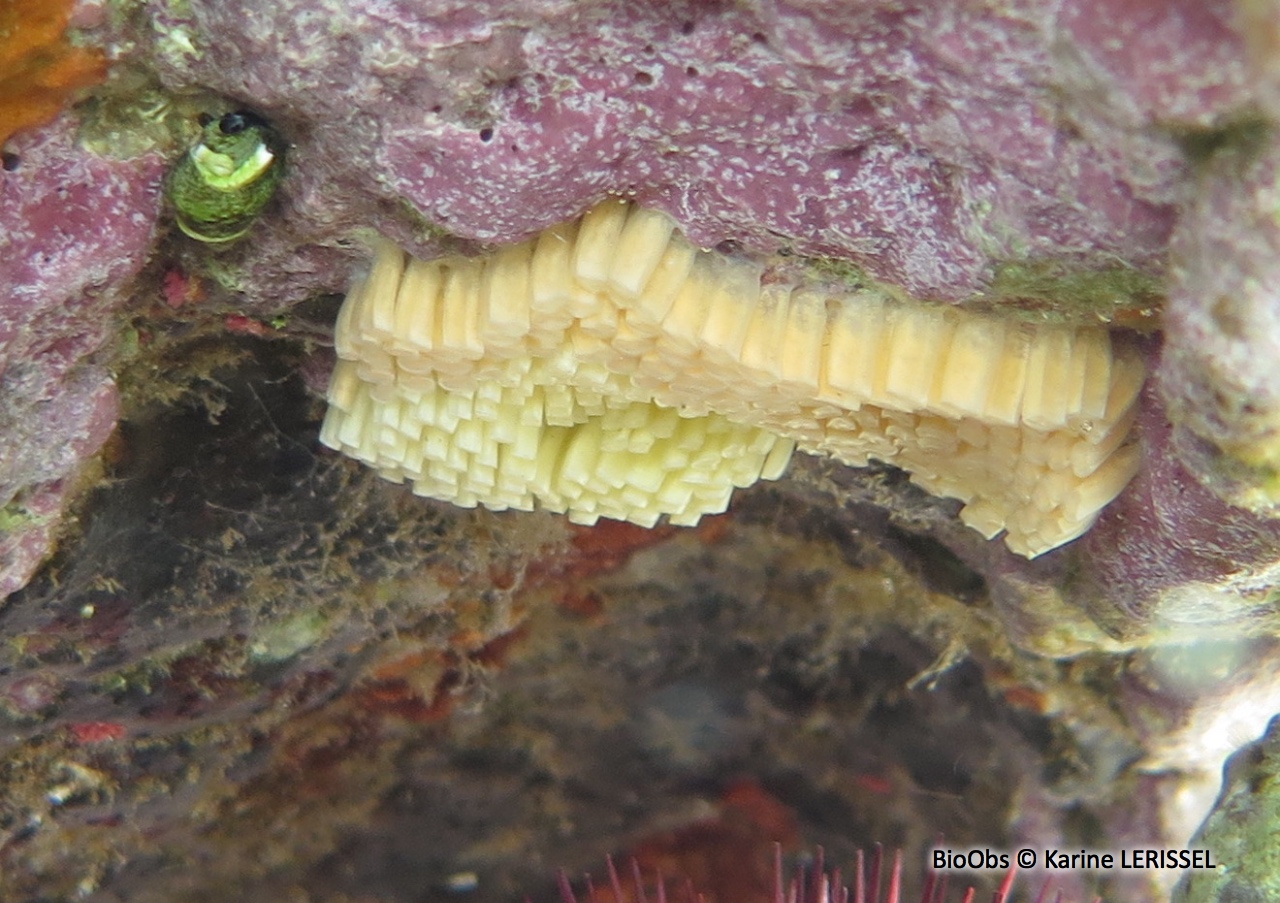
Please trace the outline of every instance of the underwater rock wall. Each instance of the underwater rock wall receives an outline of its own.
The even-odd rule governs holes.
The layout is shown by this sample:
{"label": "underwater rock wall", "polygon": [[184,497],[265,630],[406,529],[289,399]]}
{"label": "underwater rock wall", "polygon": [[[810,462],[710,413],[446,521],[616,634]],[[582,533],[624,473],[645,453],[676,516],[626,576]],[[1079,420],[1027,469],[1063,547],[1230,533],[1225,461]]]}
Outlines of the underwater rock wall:
{"label": "underwater rock wall", "polygon": [[[327,381],[335,299],[367,265],[377,232],[420,257],[491,250],[577,216],[610,193],[668,213],[692,243],[759,264],[766,280],[798,280],[972,307],[1034,322],[1106,323],[1143,350],[1155,375],[1139,403],[1140,473],[1084,538],[1029,563],[960,527],[954,503],[929,498],[889,470],[809,462],[741,503],[762,527],[738,542],[757,550],[808,509],[851,567],[922,582],[948,604],[981,612],[951,639],[905,615],[867,615],[853,635],[901,651],[886,623],[913,636],[913,674],[970,656],[1022,739],[1004,766],[1023,797],[1023,836],[1067,837],[1072,807],[1086,809],[1109,838],[1184,840],[1229,743],[1197,745],[1186,727],[1226,697],[1242,712],[1234,744],[1260,733],[1275,695],[1265,674],[1183,687],[1157,660],[1160,647],[1209,639],[1243,653],[1273,656],[1280,551],[1277,350],[1275,130],[1280,9],[1268,2],[1177,0],[1024,2],[461,2],[394,0],[166,1],[87,3],[75,8],[76,40],[105,48],[112,72],[82,104],[7,141],[0,187],[0,598],[2,718],[21,726],[7,752],[15,767],[0,856],[27,857],[26,890],[48,880],[97,888],[132,861],[131,881],[147,884],[138,841],[96,830],[118,817],[113,789],[147,771],[138,752],[192,743],[213,763],[199,780],[169,762],[161,784],[200,797],[199,823],[230,825],[226,811],[269,812],[285,795],[289,770],[338,778],[348,804],[297,856],[315,888],[343,844],[337,822],[358,823],[395,793],[344,759],[346,749],[385,763],[450,710],[453,687],[483,683],[502,657],[487,646],[522,619],[494,589],[485,541],[511,528],[526,559],[545,520],[471,518],[360,482],[336,460],[314,461],[315,396]],[[216,248],[179,236],[163,198],[164,169],[196,139],[198,117],[244,109],[265,117],[289,145],[280,191],[244,241]],[[154,560],[175,570],[132,575],[126,559],[90,574],[119,517],[177,516],[192,536]],[[301,537],[285,527],[343,498],[355,522],[389,498],[409,540],[392,550],[328,543],[353,530],[346,520]],[[418,612],[397,576],[393,593],[371,575],[411,573],[435,535],[459,573]],[[261,490],[227,463],[250,436],[271,447],[253,459],[290,476]],[[167,856],[181,859],[168,808],[127,798]],[[169,488],[146,498],[83,494],[103,474]],[[1141,816],[1123,811],[1144,754],[1160,761]],[[565,565],[552,581],[562,598],[592,610],[580,573]],[[526,778],[559,784],[574,768],[540,750]],[[220,449],[216,467],[163,432],[180,428]],[[313,392],[256,393],[244,384],[293,374]],[[281,890],[299,878],[275,860],[245,868]],[[783,682],[820,685],[840,668],[825,658]],[[244,430],[215,442],[175,411]],[[74,832],[94,835],[71,870],[58,857]],[[1106,709],[1125,669],[1150,678]],[[336,603],[323,619],[308,614],[318,585]],[[933,771],[924,767],[897,788],[908,799]],[[643,603],[650,572],[618,595]],[[25,591],[62,536],[64,554]],[[229,407],[259,404],[269,416],[253,421]],[[91,808],[60,823],[66,799]],[[690,572],[716,574],[713,552]],[[83,536],[69,512],[84,501]]]}
{"label": "underwater rock wall", "polygon": [[77,145],[75,121],[68,119],[9,141],[0,187],[0,409],[0,587],[0,597],[17,590],[31,577],[57,533],[66,498],[86,462],[94,457],[116,425],[120,405],[109,367],[126,338],[116,315],[128,297],[127,289],[146,261],[159,228],[161,157],[152,154],[125,161],[104,158]]}

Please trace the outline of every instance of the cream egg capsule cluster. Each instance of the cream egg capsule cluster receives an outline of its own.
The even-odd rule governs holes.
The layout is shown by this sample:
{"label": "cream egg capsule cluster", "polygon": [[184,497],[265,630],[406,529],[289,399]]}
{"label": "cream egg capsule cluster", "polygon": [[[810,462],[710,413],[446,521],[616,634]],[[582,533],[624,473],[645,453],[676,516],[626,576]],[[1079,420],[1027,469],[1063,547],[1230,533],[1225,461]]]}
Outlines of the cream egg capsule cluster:
{"label": "cream egg capsule cluster", "polygon": [[1142,356],[1103,328],[1027,324],[994,315],[890,298],[874,292],[835,294],[793,285],[763,284],[761,265],[694,248],[662,213],[610,198],[576,220],[480,258],[414,259],[387,242],[378,248],[368,275],[352,287],[335,328],[338,355],[321,439],[423,495],[465,506],[553,510],[585,524],[604,516],[650,526],[664,515],[674,524],[692,524],[727,507],[734,488],[782,475],[795,448],[861,467],[872,458],[902,467],[923,489],[963,501],[961,520],[990,539],[1003,532],[1009,549],[1031,558],[1081,535],[1135,474],[1139,455],[1129,436],[1145,371]]}

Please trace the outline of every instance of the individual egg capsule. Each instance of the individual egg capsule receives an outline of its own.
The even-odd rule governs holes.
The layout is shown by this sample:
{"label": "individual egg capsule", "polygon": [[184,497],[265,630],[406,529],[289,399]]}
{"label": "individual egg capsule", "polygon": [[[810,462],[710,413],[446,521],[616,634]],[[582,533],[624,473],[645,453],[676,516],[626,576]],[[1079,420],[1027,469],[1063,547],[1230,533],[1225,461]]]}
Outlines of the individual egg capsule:
{"label": "individual egg capsule", "polygon": [[930,408],[939,384],[939,372],[944,362],[954,326],[954,322],[945,309],[938,306],[900,305],[892,336],[892,345],[885,374],[885,399],[895,406],[911,412]]}
{"label": "individual egg capsule", "polygon": [[531,298],[534,314],[539,322],[554,322],[557,328],[563,328],[571,322],[572,316],[568,309],[577,287],[572,268],[572,258],[579,224],[575,221],[554,226],[542,232],[536,241],[530,267]]}
{"label": "individual egg capsule", "polygon": [[380,240],[375,245],[374,261],[361,295],[356,326],[361,337],[383,345],[393,340],[395,336],[395,318],[396,302],[405,265],[405,253],[390,241]]}
{"label": "individual egg capsule", "polygon": [[1128,484],[1138,472],[1141,462],[1141,447],[1135,442],[1121,447],[1104,461],[1092,474],[1077,482],[1063,500],[1063,510],[1068,517],[1078,521],[1099,511],[1114,499]]}
{"label": "individual egg capsule", "polygon": [[819,399],[853,410],[880,397],[883,392],[883,380],[880,375],[886,367],[891,336],[894,305],[890,305],[878,294],[863,292],[840,298],[828,328],[828,337],[824,350]]}
{"label": "individual egg capsule", "polygon": [[711,300],[719,291],[722,273],[728,266],[718,255],[701,254],[696,266],[676,296],[662,322],[662,329],[658,341],[659,346],[681,355],[692,356],[699,347],[701,329],[711,309]]}
{"label": "individual egg capsule", "polygon": [[442,362],[473,361],[480,359],[485,354],[485,347],[481,338],[483,326],[481,267],[475,262],[462,258],[451,258],[447,263],[447,275],[442,299],[441,348],[438,356]]}
{"label": "individual egg capsule", "polygon": [[522,338],[529,333],[531,322],[532,291],[531,267],[534,245],[532,240],[502,247],[488,259],[483,270],[483,301],[485,312],[482,340],[486,345],[494,343],[506,344]]}
{"label": "individual egg capsule", "polygon": [[827,306],[825,296],[817,292],[800,289],[792,292],[785,327],[776,344],[774,352],[779,359],[777,392],[785,395],[789,394],[812,398],[819,397],[824,345],[827,335]]}
{"label": "individual egg capsule", "polygon": [[[415,356],[429,365],[431,353],[440,345],[438,314],[445,275],[439,263],[410,259],[402,276],[396,302],[393,349],[398,352],[398,356],[407,358]],[[420,372],[411,363],[409,369]]]}
{"label": "individual egg capsule", "polygon": [[1043,326],[1035,329],[1027,361],[1026,380],[1021,413],[1022,422],[1036,429],[1049,430],[1066,425],[1069,406],[1078,402],[1080,387],[1071,383],[1072,371],[1070,365],[1075,330],[1064,326]]}
{"label": "individual egg capsule", "polygon": [[582,285],[593,291],[602,291],[607,289],[608,280],[619,245],[619,240],[628,217],[631,205],[623,199],[609,198],[593,207],[582,217],[573,251],[572,268],[576,280]]}
{"label": "individual egg capsule", "polygon": [[627,306],[627,320],[637,332],[645,332],[656,336],[661,331],[661,326],[677,296],[693,272],[699,255],[697,249],[677,236],[671,240],[640,295]]}
{"label": "individual egg capsule", "polygon": [[999,318],[973,313],[958,314],[941,372],[941,377],[933,407],[939,412],[951,418],[971,417],[982,418],[998,372],[1002,353],[1005,346],[1006,323]]}
{"label": "individual egg capsule", "polygon": [[1029,325],[1018,323],[1008,323],[1006,327],[1002,346],[989,392],[984,404],[981,419],[988,422],[1010,426],[1017,424],[1021,421],[1022,405],[1027,382],[1026,375],[1033,338],[1033,330]]}
{"label": "individual egg capsule", "polygon": [[642,293],[657,269],[671,242],[676,223],[662,211],[633,205],[619,236],[616,251],[609,268],[608,283],[612,293],[623,299],[625,307]]}
{"label": "individual egg capsule", "polygon": [[753,311],[739,358],[741,364],[755,379],[777,381],[781,373],[781,361],[777,351],[777,344],[786,327],[793,286],[773,284],[762,287],[759,299]]}
{"label": "individual egg capsule", "polygon": [[1117,448],[1127,440],[1137,416],[1136,406],[1131,406],[1121,417],[1104,432],[1099,429],[1098,434],[1090,433],[1086,439],[1079,439],[1072,445],[1070,454],[1071,467],[1077,477],[1084,478],[1098,469]]}
{"label": "individual egg capsule", "polygon": [[1083,372],[1081,402],[1079,416],[1082,421],[1095,420],[1104,417],[1111,386],[1112,346],[1110,332],[1105,329],[1088,329],[1077,338],[1077,351],[1083,359]]}
{"label": "individual egg capsule", "polygon": [[699,333],[700,354],[705,358],[726,363],[739,361],[754,311],[760,299],[761,266],[739,261],[730,261],[719,271],[719,277],[711,286],[705,301],[707,311]]}

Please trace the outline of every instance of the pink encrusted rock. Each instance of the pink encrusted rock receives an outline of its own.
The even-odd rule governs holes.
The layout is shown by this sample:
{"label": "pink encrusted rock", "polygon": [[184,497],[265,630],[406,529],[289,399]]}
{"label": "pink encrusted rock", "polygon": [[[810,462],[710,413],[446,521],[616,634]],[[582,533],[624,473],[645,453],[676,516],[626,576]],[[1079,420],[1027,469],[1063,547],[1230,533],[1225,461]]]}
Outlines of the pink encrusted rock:
{"label": "pink encrusted rock", "polygon": [[[1242,99],[1190,83],[1186,99],[1163,82],[1148,116],[1120,115],[1143,73],[1088,66],[1061,51],[1068,22],[1046,5],[1030,2],[998,10],[972,4],[761,2],[737,6],[684,2],[418,4],[285,0],[266,11],[228,2],[156,7],[155,33],[182,37],[155,44],[155,65],[172,88],[210,87],[274,118],[294,142],[295,177],[284,187],[292,228],[317,240],[363,223],[429,251],[430,243],[414,236],[413,213],[451,234],[484,242],[508,242],[575,215],[608,192],[626,193],[671,211],[694,241],[709,247],[728,240],[754,250],[846,257],[918,296],[959,300],[983,291],[1000,263],[1047,260],[1088,268],[1126,263],[1153,274],[1159,271],[1185,167],[1174,140],[1149,128],[1167,109],[1194,122],[1229,111]],[[1192,58],[1212,49],[1208,64],[1231,57],[1238,41],[1214,15],[1172,17],[1151,50],[1166,54],[1185,30],[1186,59],[1175,53],[1168,66],[1202,73]],[[1087,111],[1063,89],[1079,83],[1086,68],[1105,88]],[[1129,14],[1128,4],[1114,4],[1113,18]],[[263,296],[280,297],[277,285],[266,283]]]}
{"label": "pink encrusted rock", "polygon": [[108,343],[121,328],[112,315],[124,298],[122,290],[145,262],[159,211],[160,160],[154,156],[127,161],[103,159],[76,145],[74,120],[66,116],[47,127],[15,138],[9,145],[11,167],[0,173],[0,231],[5,249],[0,254],[0,436],[0,514],[0,599],[23,585],[50,550],[70,485],[86,460],[96,454],[116,424],[118,397],[107,366]]}
{"label": "pink encrusted rock", "polygon": [[1149,385],[1139,426],[1144,448],[1144,466],[1127,491],[1109,507],[1083,542],[1082,557],[1090,563],[1089,580],[1077,590],[1081,596],[1098,595],[1137,621],[1169,632],[1197,626],[1247,621],[1254,609],[1273,604],[1274,587],[1280,579],[1280,520],[1263,517],[1223,501],[1189,471],[1173,448],[1173,429],[1156,398],[1157,389]]}
{"label": "pink encrusted rock", "polygon": [[1215,155],[1176,230],[1172,248],[1176,260],[1166,319],[1167,344],[1161,371],[1162,393],[1178,428],[1178,451],[1186,466],[1225,499],[1265,512],[1280,513],[1280,428],[1280,348],[1280,139],[1270,135],[1251,147]]}
{"label": "pink encrusted rock", "polygon": [[[96,368],[88,367],[61,382],[56,398],[34,404],[28,414],[41,420],[18,423],[6,434],[4,451],[14,453],[6,463],[15,475],[30,474],[43,475],[60,471],[66,476],[42,479],[38,476],[29,483],[19,483],[0,523],[0,600],[25,585],[50,552],[58,537],[60,517],[68,500],[75,473],[97,453],[115,427],[119,413],[119,398],[114,384],[106,374]],[[50,434],[57,434],[62,444],[49,448]]]}
{"label": "pink encrusted rock", "polygon": [[[1025,817],[1009,838],[1058,846],[1085,824],[1109,840],[1156,846],[1182,842],[1168,817],[1188,760],[1204,774],[1229,743],[1188,746],[1205,727],[1226,734],[1205,705],[1273,705],[1274,644],[1249,645],[1258,666],[1192,693],[1142,678],[1139,645],[1232,630],[1274,604],[1280,529],[1205,486],[1204,441],[1244,427],[1229,416],[1192,431],[1194,418],[1221,411],[1214,390],[1241,398],[1213,357],[1222,332],[1192,330],[1223,239],[1233,271],[1270,279],[1271,223],[1242,238],[1237,214],[1263,195],[1268,170],[1236,148],[1209,160],[1199,182],[1183,141],[1232,144],[1242,122],[1280,108],[1265,51],[1245,46],[1236,11],[1273,23],[1272,0],[396,0],[140,0],[129,17],[106,17],[133,74],[157,77],[176,105],[244,106],[266,116],[291,145],[280,194],[244,243],[217,250],[174,236],[150,283],[134,279],[154,240],[162,160],[104,161],[76,147],[68,120],[18,141],[19,169],[0,176],[0,380],[0,594],[22,584],[55,540],[77,470],[113,427],[119,403],[107,369],[125,292],[182,326],[221,327],[243,345],[268,334],[309,341],[325,335],[329,293],[344,290],[376,230],[422,255],[520,239],[615,192],[670,211],[699,245],[848,261],[921,298],[1039,305],[1072,315],[1154,307],[1162,280],[1175,281],[1164,390],[1143,396],[1144,471],[1088,537],[1029,563],[959,524],[953,501],[925,498],[888,468],[842,469],[788,517],[801,537],[843,484],[862,488],[823,554],[873,568],[872,543],[941,573],[929,604],[958,612],[986,604],[981,583],[921,535],[937,535],[985,577],[999,622],[999,642],[966,644],[975,663],[992,662],[964,717],[988,710],[1007,660],[1006,700],[1063,727],[1009,760]],[[172,458],[148,507],[115,501],[148,526],[135,534],[98,530],[103,545],[134,535],[166,542],[126,547],[109,571],[80,555],[80,591],[26,594],[4,611],[28,658],[0,689],[0,715],[29,733],[8,785],[36,787],[32,838],[8,845],[17,876],[44,897],[103,892],[131,899],[220,882],[268,896],[331,885],[360,859],[330,854],[377,820],[402,826],[403,762],[437,779],[441,732],[411,722],[437,718],[453,697],[455,668],[432,682],[433,661],[491,671],[522,601],[491,590],[515,579],[498,521],[534,532],[542,521],[447,512],[315,457],[308,405],[288,389],[269,408],[252,385],[231,412],[255,411],[241,432],[203,433],[188,456]],[[760,674],[783,687],[812,670],[786,709],[804,720],[869,708],[804,701],[854,683],[841,655],[811,656],[814,598],[853,649],[869,642],[842,609],[862,592],[810,592],[813,580],[784,575],[803,625],[767,669],[741,668],[743,697],[757,714]],[[670,612],[752,611],[757,588],[744,585],[752,545],[725,552],[734,518],[676,538],[698,567],[669,569],[678,551],[655,549],[635,598],[688,598]],[[102,761],[106,792],[52,818],[39,736],[63,728],[80,742],[118,741],[117,767]],[[1002,273],[1044,265],[1053,274],[1139,273],[1148,287],[1089,298],[1010,288]],[[441,561],[469,627],[443,645],[407,646],[445,623],[421,594]],[[967,681],[963,639],[929,625],[949,647],[921,657],[915,682]],[[986,772],[1003,733],[982,728],[979,756],[939,743],[939,770]],[[433,835],[400,831],[425,875],[453,853]],[[1251,318],[1243,361],[1274,343],[1276,325]],[[990,652],[1007,638],[1019,649],[1084,659],[1067,665]],[[132,574],[141,557],[173,545],[181,558],[156,557],[156,589]],[[1118,785],[1145,752],[1166,771]],[[801,260],[796,269],[857,279],[851,268]],[[575,593],[581,582],[553,558],[547,576]],[[318,392],[327,361],[318,353],[300,374]],[[899,664],[908,650],[895,638],[873,658]],[[932,810],[951,790],[908,788]],[[404,880],[406,899],[439,878],[415,873]],[[885,683],[888,701],[905,699],[906,673]],[[907,581],[883,586],[894,608],[911,592]],[[1169,236],[1176,228],[1182,273],[1168,267]],[[1142,877],[1130,900],[1160,899]],[[675,644],[670,673],[694,663]],[[1135,683],[1106,696],[1122,667]],[[304,822],[316,831],[253,831]],[[388,846],[367,841],[381,870]],[[557,652],[547,662],[601,661]]]}
{"label": "pink encrusted rock", "polygon": [[1212,127],[1250,103],[1252,92],[1242,34],[1237,25],[1238,4],[1227,0],[1137,0],[1100,4],[1092,0],[1068,0],[1060,6],[1057,23],[1065,40],[1059,52],[1076,57],[1082,68],[1080,76],[1103,89],[1106,105],[1115,113],[1136,123]]}

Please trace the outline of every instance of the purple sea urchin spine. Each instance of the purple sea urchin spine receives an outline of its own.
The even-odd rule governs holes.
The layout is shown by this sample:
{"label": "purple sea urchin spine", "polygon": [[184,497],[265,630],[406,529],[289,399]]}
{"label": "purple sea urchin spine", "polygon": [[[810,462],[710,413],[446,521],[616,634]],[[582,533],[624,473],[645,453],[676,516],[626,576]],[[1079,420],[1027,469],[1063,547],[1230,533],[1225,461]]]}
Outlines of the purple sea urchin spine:
{"label": "purple sea urchin spine", "polygon": [[[902,850],[894,851],[891,862],[886,861],[884,846],[876,844],[870,857],[858,849],[852,876],[837,867],[829,871],[823,847],[817,847],[811,866],[797,869],[790,879],[786,878],[781,844],[774,844],[774,887],[770,903],[901,903],[914,899],[922,903],[945,903],[956,898],[948,896],[948,873],[926,869],[920,881],[921,890],[918,898],[904,897]],[[648,903],[648,892],[652,891],[658,903],[668,903],[667,880],[659,873],[647,884],[637,861],[631,859],[630,886],[624,885],[612,857],[606,859],[609,882],[598,890],[588,874],[585,878],[585,903]],[[707,899],[688,879],[672,876],[676,889],[675,903],[706,903]],[[992,903],[1013,903],[1012,890],[1018,871],[1012,866],[1002,877],[991,898]],[[557,882],[562,903],[580,903],[568,877],[561,869]],[[1058,890],[1051,898],[1052,881],[1045,881],[1034,899],[1036,903],[1069,903]],[[973,903],[978,891],[972,885],[961,892],[960,903]],[[715,900],[714,903],[753,903],[745,900]],[[1101,903],[1101,897],[1094,897],[1092,903]]]}

